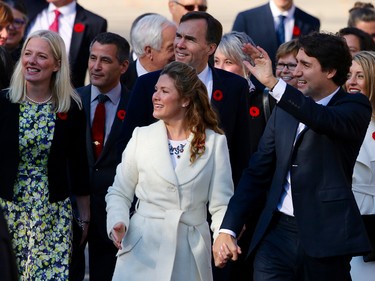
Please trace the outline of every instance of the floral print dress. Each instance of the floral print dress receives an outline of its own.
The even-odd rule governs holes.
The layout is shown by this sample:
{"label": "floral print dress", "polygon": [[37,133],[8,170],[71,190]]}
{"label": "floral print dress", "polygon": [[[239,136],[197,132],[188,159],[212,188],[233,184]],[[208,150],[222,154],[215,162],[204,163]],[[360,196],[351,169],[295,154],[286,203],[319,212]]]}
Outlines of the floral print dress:
{"label": "floral print dress", "polygon": [[69,261],[71,249],[72,228],[71,230],[72,214],[71,204],[69,198],[63,201],[53,203],[49,203],[48,176],[47,166],[49,153],[53,137],[56,115],[52,110],[50,103],[39,105],[26,102],[20,105],[19,128],[19,139],[20,159],[17,177],[14,187],[14,197],[12,203],[0,198],[0,204],[8,223],[19,270],[20,280],[36,281],[55,280],[68,280],[69,272]]}

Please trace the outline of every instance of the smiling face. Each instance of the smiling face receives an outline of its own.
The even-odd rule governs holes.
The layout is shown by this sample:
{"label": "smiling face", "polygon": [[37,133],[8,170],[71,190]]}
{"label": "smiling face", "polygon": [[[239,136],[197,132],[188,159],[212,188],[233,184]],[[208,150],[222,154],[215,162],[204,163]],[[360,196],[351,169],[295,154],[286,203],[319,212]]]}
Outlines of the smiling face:
{"label": "smiling face", "polygon": [[19,11],[13,8],[12,7],[12,11],[14,19],[13,24],[9,25],[8,38],[5,45],[7,48],[12,49],[17,48],[24,36],[26,25],[26,15],[25,15]]}
{"label": "smiling face", "polygon": [[169,76],[165,74],[160,76],[156,85],[155,86],[155,91],[152,98],[153,106],[154,107],[153,116],[158,119],[162,120],[168,124],[169,124],[183,120],[186,112],[186,107],[184,106],[187,101],[181,98],[175,86],[173,79],[169,77]]}
{"label": "smiling face", "polygon": [[347,92],[352,93],[356,93],[360,92],[366,95],[367,95],[367,92],[365,82],[365,78],[362,66],[355,61],[353,59],[352,65],[348,74],[348,78],[345,84],[345,85]]}
{"label": "smiling face", "polygon": [[95,42],[92,46],[90,52],[88,67],[90,77],[90,81],[93,85],[97,87],[101,93],[107,93],[112,89],[119,83],[121,75],[127,70],[128,65],[128,61],[122,62],[121,64],[117,58],[117,46],[114,44],[100,44],[99,42]]}
{"label": "smiling face", "polygon": [[242,63],[240,63],[235,61],[228,57],[224,55],[222,51],[218,48],[215,52],[214,57],[214,66],[217,68],[225,70],[236,74],[246,78]]}
{"label": "smiling face", "polygon": [[43,85],[49,87],[52,75],[60,69],[59,63],[54,57],[51,48],[47,42],[43,39],[36,37],[29,40],[21,56],[22,70],[24,76],[27,83],[34,84]]}
{"label": "smiling face", "polygon": [[[297,61],[295,57],[292,53],[286,55],[279,58],[276,65],[276,77],[283,79],[284,81],[294,87],[297,87],[297,81],[296,79],[293,75],[294,68],[297,64]],[[284,66],[288,64],[288,67]]]}
{"label": "smiling face", "polygon": [[177,27],[175,26],[170,25],[163,29],[162,34],[162,45],[159,51],[154,49],[151,50],[152,61],[152,64],[153,68],[149,70],[152,71],[162,69],[165,65],[174,60],[174,46],[173,46]]}
{"label": "smiling face", "polygon": [[208,63],[209,56],[214,53],[216,46],[215,44],[210,44],[206,41],[207,25],[206,21],[203,19],[194,19],[182,22],[179,26],[177,30],[176,35],[174,42],[175,50],[175,60],[181,62],[185,63],[191,66],[196,69],[198,73],[204,70]]}
{"label": "smiling face", "polygon": [[293,73],[297,80],[297,87],[304,95],[312,98],[316,101],[318,101],[330,94],[333,86],[333,82],[332,79],[337,71],[323,71],[319,62],[315,57],[309,57],[301,47],[296,57],[297,65]]}

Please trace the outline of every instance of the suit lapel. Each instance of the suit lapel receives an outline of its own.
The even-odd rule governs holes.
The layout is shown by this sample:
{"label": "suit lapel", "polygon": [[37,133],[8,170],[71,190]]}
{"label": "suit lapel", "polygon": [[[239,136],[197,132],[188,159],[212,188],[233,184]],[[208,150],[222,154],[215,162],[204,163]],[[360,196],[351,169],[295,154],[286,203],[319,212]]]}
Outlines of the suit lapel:
{"label": "suit lapel", "polygon": [[156,173],[165,180],[170,183],[177,186],[178,182],[172,163],[169,152],[168,143],[167,133],[166,128],[163,121],[158,121],[149,127],[151,130],[147,142],[150,148],[150,154],[151,164],[155,172]]}
{"label": "suit lapel", "polygon": [[122,127],[123,121],[118,115],[119,110],[124,110],[125,112],[127,101],[126,103],[127,97],[127,93],[125,85],[121,85],[121,96],[119,104],[111,127],[111,131],[110,132],[103,148],[103,150],[98,160],[104,155],[106,155],[106,152],[110,149],[111,149],[112,145],[115,145],[118,139],[119,132],[120,132]]}
{"label": "suit lapel", "polygon": [[[224,91],[224,87],[225,88],[214,67],[209,66],[212,72],[213,82],[213,86],[211,98],[211,105],[216,109],[219,116],[221,116],[220,111],[221,113],[222,109],[226,96],[225,97],[226,92]],[[220,95],[221,92],[221,97]]]}
{"label": "suit lapel", "polygon": [[86,142],[88,158],[89,163],[95,163],[95,159],[92,145],[91,124],[90,116],[91,106],[91,84],[85,87],[84,87],[81,93],[81,98],[85,111],[87,128],[86,131]]}
{"label": "suit lapel", "polygon": [[86,18],[87,18],[84,12],[84,9],[77,2],[76,11],[76,15],[74,23],[73,31],[71,41],[72,42],[70,46],[69,54],[69,58],[71,63],[77,60],[78,58],[79,49],[81,48],[83,39],[84,38],[85,30],[87,27]]}

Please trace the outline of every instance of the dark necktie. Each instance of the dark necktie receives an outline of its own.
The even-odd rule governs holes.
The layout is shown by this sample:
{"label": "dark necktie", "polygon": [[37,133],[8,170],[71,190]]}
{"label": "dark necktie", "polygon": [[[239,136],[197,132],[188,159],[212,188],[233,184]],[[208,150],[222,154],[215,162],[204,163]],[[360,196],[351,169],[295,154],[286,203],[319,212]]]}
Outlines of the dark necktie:
{"label": "dark necktie", "polygon": [[57,32],[58,34],[59,28],[59,17],[61,14],[62,13],[58,10],[54,10],[55,16],[55,18],[51,25],[49,26],[49,30],[52,31]]}
{"label": "dark necktie", "polygon": [[96,159],[98,159],[103,148],[104,143],[105,131],[105,102],[109,100],[108,96],[101,94],[100,94],[97,99],[98,99],[98,104],[97,104],[92,124],[92,139],[94,154]]}
{"label": "dark necktie", "polygon": [[285,42],[285,31],[284,22],[286,17],[282,15],[279,15],[279,23],[277,27],[276,33],[278,41],[278,45],[279,45]]}

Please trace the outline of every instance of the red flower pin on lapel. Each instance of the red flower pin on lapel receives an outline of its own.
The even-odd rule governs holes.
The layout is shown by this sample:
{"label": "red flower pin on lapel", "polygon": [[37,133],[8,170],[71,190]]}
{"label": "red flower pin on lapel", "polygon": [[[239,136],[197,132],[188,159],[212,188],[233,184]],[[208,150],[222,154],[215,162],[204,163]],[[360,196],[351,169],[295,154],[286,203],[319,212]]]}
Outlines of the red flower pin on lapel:
{"label": "red flower pin on lapel", "polygon": [[375,141],[375,132],[372,133],[372,137]]}
{"label": "red flower pin on lapel", "polygon": [[250,106],[249,112],[250,116],[252,116],[254,118],[259,116],[260,114],[260,109],[258,107],[254,106],[252,106],[251,108]]}
{"label": "red flower pin on lapel", "polygon": [[215,90],[212,95],[213,99],[217,101],[221,101],[223,98],[223,94],[221,90]]}
{"label": "red flower pin on lapel", "polygon": [[294,26],[293,31],[293,37],[298,37],[301,33],[301,31],[299,27],[298,26]]}
{"label": "red flower pin on lapel", "polygon": [[122,121],[123,121],[126,115],[126,111],[122,109],[117,112],[117,117]]}
{"label": "red flower pin on lapel", "polygon": [[65,120],[67,119],[68,115],[68,114],[64,112],[61,112],[57,113],[57,115],[58,119]]}
{"label": "red flower pin on lapel", "polygon": [[81,23],[76,23],[74,26],[74,32],[75,32],[79,33],[84,31],[85,27],[85,25]]}

